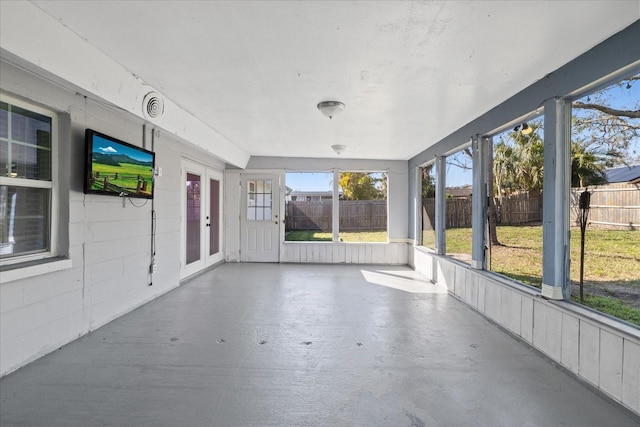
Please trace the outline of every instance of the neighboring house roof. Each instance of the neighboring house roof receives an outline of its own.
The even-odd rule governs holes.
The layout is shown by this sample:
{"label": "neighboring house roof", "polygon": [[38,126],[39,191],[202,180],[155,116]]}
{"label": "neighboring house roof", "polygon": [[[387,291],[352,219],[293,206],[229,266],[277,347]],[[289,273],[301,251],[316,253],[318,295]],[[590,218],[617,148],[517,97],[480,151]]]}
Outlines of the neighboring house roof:
{"label": "neighboring house roof", "polygon": [[626,166],[607,170],[605,173],[608,183],[624,183],[628,182],[631,183],[640,182],[640,165],[636,165],[632,166]]}
{"label": "neighboring house roof", "polygon": [[446,188],[446,189],[445,193],[451,195],[451,197],[456,198],[472,197],[472,187],[454,187],[452,188]]}
{"label": "neighboring house roof", "polygon": [[315,195],[330,196],[334,195],[332,191],[299,191],[295,190],[290,193],[292,195]]}

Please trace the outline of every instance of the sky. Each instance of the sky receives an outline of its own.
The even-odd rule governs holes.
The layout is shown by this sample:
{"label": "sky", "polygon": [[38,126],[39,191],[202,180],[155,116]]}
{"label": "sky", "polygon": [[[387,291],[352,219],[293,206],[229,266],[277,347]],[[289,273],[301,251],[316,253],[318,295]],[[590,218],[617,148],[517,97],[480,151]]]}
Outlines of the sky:
{"label": "sky", "polygon": [[295,191],[331,191],[333,187],[333,171],[328,172],[314,172],[312,173],[286,172],[285,179],[285,185]]}
{"label": "sky", "polygon": [[121,154],[126,155],[135,160],[148,162],[152,161],[152,156],[146,152],[136,148],[132,148],[104,138],[98,135],[94,135],[93,151],[96,152],[106,154]]}
{"label": "sky", "polygon": [[[605,89],[608,93],[608,105],[614,108],[626,110],[637,110],[640,106],[640,81],[636,81],[628,87],[624,86],[623,87],[613,86]],[[472,171],[469,169],[465,170],[454,165],[448,164],[446,182],[447,187],[456,187],[472,184]],[[631,150],[635,149],[636,153],[640,154],[640,140],[632,141]],[[592,96],[586,95],[578,100],[587,103],[594,100]],[[509,130],[504,132],[511,132]]]}
{"label": "sky", "polygon": [[[333,172],[327,172],[302,173],[294,172],[286,172],[285,184],[290,188],[301,191],[328,191],[332,190]],[[608,90],[611,96],[609,100],[612,107],[623,109],[637,109],[640,102],[640,81],[635,81],[630,88],[622,87],[613,87]],[[456,166],[447,164],[447,187],[457,187],[472,184],[472,172],[470,169],[466,170]],[[640,153],[640,141],[635,141],[636,150]],[[580,101],[588,102],[585,95]]]}
{"label": "sky", "polygon": [[[333,191],[333,171],[322,171],[320,172],[286,172],[285,177],[285,185],[295,191]],[[378,179],[382,177],[382,173],[378,172],[371,172],[370,175],[372,175],[374,179]]]}

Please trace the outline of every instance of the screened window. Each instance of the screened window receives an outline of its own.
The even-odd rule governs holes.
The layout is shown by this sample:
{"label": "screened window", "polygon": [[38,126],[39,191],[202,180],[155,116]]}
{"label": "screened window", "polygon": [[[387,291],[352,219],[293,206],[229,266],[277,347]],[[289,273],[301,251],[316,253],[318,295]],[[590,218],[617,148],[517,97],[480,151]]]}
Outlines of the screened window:
{"label": "screened window", "polygon": [[340,241],[347,242],[370,242],[387,243],[387,200],[388,174],[384,172],[339,172],[339,183],[341,191],[339,214],[339,233]]}
{"label": "screened window", "polygon": [[591,92],[572,102],[570,220],[571,230],[570,253],[571,300],[640,326],[640,117],[640,75],[636,74],[615,82],[595,92]]}
{"label": "screened window", "polygon": [[471,222],[472,212],[471,208],[472,198],[472,175],[471,171],[472,149],[468,147],[450,155],[446,160],[446,175],[445,179],[446,187],[445,191],[446,203],[445,215],[446,243],[446,255],[470,264],[471,258]]}
{"label": "screened window", "polygon": [[286,189],[285,200],[285,241],[332,241],[333,201],[333,171],[320,171],[318,172],[287,172],[285,176]]}
{"label": "screened window", "polygon": [[435,250],[436,246],[435,225],[435,210],[436,174],[435,163],[421,168],[422,200],[422,238],[421,242],[423,247],[424,246]]}
{"label": "screened window", "polygon": [[[530,117],[526,122],[520,123],[514,127],[492,136],[491,153],[488,182],[489,204],[489,220],[486,255],[488,269],[528,285],[540,287],[542,283],[542,198],[544,147],[544,117]],[[541,114],[541,110],[532,114]]]}
{"label": "screened window", "polygon": [[0,255],[2,263],[10,263],[44,256],[52,251],[52,219],[54,194],[53,167],[54,128],[56,119],[52,113],[3,96],[0,102]]}
{"label": "screened window", "polygon": [[[333,234],[337,232],[339,241],[348,243],[375,242],[387,243],[387,202],[388,172],[337,172],[338,190],[334,191],[334,173],[326,171],[318,172],[286,172],[287,195],[285,195],[286,203],[286,232],[285,241],[333,241]],[[333,209],[334,202],[337,198],[339,207],[338,212]],[[334,219],[337,220],[338,230],[334,230]]]}

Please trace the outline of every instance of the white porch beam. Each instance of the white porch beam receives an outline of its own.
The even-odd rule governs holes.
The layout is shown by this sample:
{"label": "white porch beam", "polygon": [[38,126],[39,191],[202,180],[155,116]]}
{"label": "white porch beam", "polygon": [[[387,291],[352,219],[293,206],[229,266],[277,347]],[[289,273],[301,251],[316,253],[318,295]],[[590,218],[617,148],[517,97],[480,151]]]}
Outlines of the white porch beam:
{"label": "white porch beam", "polygon": [[340,211],[339,195],[340,185],[339,180],[340,174],[339,169],[335,168],[333,170],[333,186],[332,209],[332,242],[339,242],[339,219]]}

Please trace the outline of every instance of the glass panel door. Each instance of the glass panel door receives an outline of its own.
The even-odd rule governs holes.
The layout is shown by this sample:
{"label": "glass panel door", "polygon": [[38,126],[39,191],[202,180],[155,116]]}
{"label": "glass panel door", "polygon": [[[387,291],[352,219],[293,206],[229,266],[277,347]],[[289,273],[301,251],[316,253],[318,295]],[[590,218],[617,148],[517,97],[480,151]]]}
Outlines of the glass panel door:
{"label": "glass panel door", "polygon": [[209,193],[209,203],[210,213],[209,218],[210,218],[208,226],[209,228],[209,255],[219,254],[220,248],[220,181],[215,179],[210,179],[209,184],[210,188]]}
{"label": "glass panel door", "polygon": [[201,241],[200,237],[201,233],[201,176],[194,173],[187,173],[186,176],[186,264],[190,264],[201,259]]}
{"label": "glass panel door", "polygon": [[202,165],[185,160],[183,160],[182,176],[183,186],[181,213],[181,239],[182,243],[181,256],[181,278],[185,278],[198,272],[223,260],[222,227],[223,202],[222,193],[223,175],[221,171],[207,168]]}

